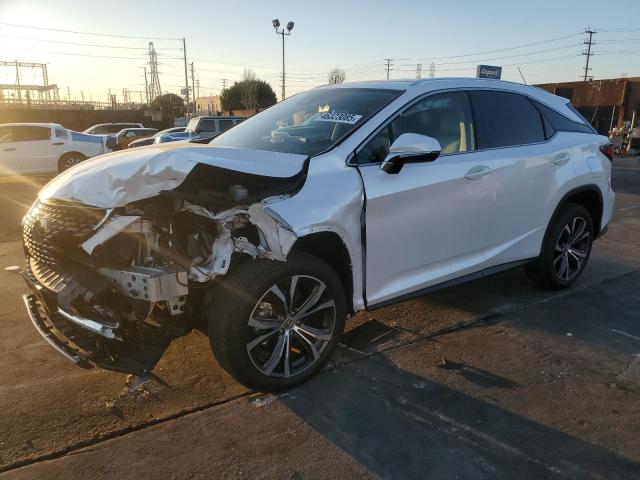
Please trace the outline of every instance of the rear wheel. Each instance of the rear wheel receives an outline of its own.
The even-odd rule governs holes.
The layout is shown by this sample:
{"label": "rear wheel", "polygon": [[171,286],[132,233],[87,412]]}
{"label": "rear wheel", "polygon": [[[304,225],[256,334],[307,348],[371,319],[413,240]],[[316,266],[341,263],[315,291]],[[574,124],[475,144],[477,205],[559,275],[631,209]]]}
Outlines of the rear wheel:
{"label": "rear wheel", "polygon": [[285,263],[261,260],[246,261],[222,279],[210,294],[211,304],[208,310],[210,343],[216,359],[235,379],[252,389],[268,391],[275,391],[289,388],[305,381],[323,366],[336,348],[346,320],[346,300],[343,286],[337,274],[326,264],[314,256],[294,251]]}
{"label": "rear wheel", "polygon": [[549,289],[561,289],[566,288],[573,284],[583,272],[590,255],[594,234],[593,221],[588,211],[580,205],[568,203],[553,219],[546,233],[540,256],[532,263],[525,267],[528,276],[541,287]]}
{"label": "rear wheel", "polygon": [[87,157],[82,154],[78,152],[71,152],[64,155],[59,159],[58,166],[58,171],[62,172],[84,161]]}

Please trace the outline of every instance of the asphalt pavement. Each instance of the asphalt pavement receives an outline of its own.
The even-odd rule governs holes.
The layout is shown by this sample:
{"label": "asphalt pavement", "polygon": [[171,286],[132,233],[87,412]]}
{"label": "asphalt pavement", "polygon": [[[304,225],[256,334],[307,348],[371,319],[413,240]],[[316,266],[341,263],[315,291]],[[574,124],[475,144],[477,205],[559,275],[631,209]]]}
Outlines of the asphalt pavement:
{"label": "asphalt pavement", "polygon": [[[607,235],[597,241],[585,273],[572,289],[556,293],[533,289],[521,269],[435,293],[377,311],[354,316],[335,359],[309,383],[277,396],[252,393],[233,381],[214,361],[206,337],[196,332],[174,342],[156,370],[166,384],[152,383],[130,393],[121,374],[97,370],[83,370],[68,363],[44,342],[27,319],[20,296],[26,290],[18,278],[0,271],[0,465],[0,479],[55,478],[300,478],[640,478],[640,165],[635,158],[614,161],[615,215]],[[22,262],[21,245],[15,241],[21,211],[32,202],[37,183],[0,183],[0,197],[8,199],[0,211],[0,267]]]}

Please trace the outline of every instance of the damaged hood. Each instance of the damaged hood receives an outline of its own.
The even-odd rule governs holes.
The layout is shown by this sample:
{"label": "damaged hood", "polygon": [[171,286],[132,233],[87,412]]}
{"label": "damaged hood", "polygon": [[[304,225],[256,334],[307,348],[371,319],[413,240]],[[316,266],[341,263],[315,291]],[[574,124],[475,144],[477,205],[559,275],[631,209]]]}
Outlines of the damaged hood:
{"label": "damaged hood", "polygon": [[164,190],[173,190],[182,184],[190,172],[199,164],[209,165],[238,172],[278,178],[292,177],[302,170],[306,157],[302,155],[256,150],[250,150],[202,145],[186,145],[167,144],[127,150],[104,155],[85,161],[62,173],[45,186],[39,193],[39,199],[45,201],[51,199],[75,202],[101,208],[117,208],[132,202],[154,197]]}

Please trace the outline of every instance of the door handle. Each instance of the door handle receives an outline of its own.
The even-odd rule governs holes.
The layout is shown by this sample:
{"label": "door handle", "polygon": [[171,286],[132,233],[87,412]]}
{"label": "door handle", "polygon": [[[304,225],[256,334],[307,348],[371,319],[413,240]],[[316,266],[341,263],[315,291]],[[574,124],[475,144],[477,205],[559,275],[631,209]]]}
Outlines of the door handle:
{"label": "door handle", "polygon": [[469,180],[476,180],[481,178],[485,176],[492,171],[492,168],[484,165],[473,166],[465,175],[465,178]]}
{"label": "door handle", "polygon": [[2,151],[6,151],[5,152],[11,151],[15,151],[17,149],[14,147],[9,147],[11,148],[7,148]]}
{"label": "door handle", "polygon": [[560,166],[564,165],[569,162],[569,161],[571,157],[569,153],[567,152],[563,152],[558,154],[553,157],[553,163],[558,166]]}
{"label": "door handle", "polygon": [[55,146],[64,145],[64,143],[62,142],[55,142],[51,144]]}

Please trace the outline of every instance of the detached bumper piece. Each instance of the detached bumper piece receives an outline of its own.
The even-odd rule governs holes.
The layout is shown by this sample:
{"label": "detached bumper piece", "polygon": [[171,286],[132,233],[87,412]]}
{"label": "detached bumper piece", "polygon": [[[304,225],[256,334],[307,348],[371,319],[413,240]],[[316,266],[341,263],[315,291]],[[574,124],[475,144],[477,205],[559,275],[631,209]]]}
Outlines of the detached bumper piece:
{"label": "detached bumper piece", "polygon": [[51,308],[45,297],[46,293],[41,291],[34,285],[30,285],[34,293],[23,296],[30,320],[38,332],[54,349],[70,361],[84,368],[91,368],[95,366],[114,371],[141,376],[147,376],[163,355],[172,340],[170,336],[156,332],[149,328],[136,331],[135,339],[120,339],[116,336],[110,337],[113,333],[108,327],[95,321],[72,315],[57,308]]}

